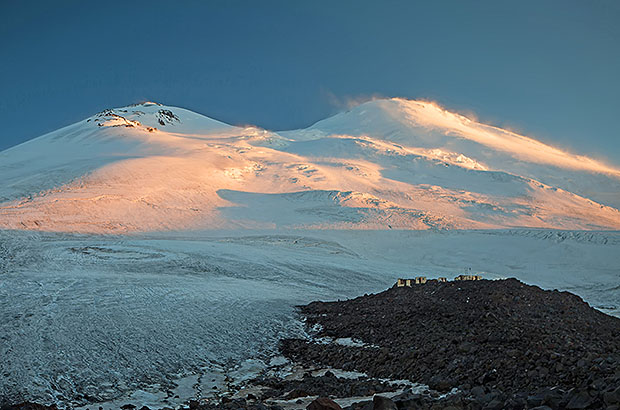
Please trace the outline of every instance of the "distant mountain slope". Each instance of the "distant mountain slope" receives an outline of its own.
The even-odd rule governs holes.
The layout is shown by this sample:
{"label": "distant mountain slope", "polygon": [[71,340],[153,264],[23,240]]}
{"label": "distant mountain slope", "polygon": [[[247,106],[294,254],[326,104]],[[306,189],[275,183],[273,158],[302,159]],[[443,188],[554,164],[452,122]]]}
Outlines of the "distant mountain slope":
{"label": "distant mountain slope", "polygon": [[620,207],[620,170],[586,156],[568,153],[531,138],[471,120],[461,115],[447,111],[433,103],[395,98],[391,99],[371,101],[317,123],[300,133],[307,139],[315,139],[324,135],[342,134],[356,136],[369,136],[407,146],[452,153],[475,159],[489,168],[527,177],[583,195],[616,208]]}
{"label": "distant mountain slope", "polygon": [[620,170],[586,157],[567,153],[527,137],[475,122],[426,102],[392,99],[369,102],[320,122],[307,129],[275,133],[253,127],[234,127],[180,108],[151,103],[106,110],[87,119],[0,153],[0,173],[4,178],[0,190],[0,228],[110,233],[171,230],[248,228],[361,229],[460,229],[521,227],[569,229],[620,229]]}

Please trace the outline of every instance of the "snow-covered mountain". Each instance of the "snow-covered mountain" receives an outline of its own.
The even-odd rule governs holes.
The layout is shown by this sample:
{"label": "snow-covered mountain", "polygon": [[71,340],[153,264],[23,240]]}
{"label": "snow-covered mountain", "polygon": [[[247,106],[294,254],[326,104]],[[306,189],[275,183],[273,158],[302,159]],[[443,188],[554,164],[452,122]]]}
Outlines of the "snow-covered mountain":
{"label": "snow-covered mountain", "polygon": [[521,227],[569,229],[620,229],[620,169],[584,156],[568,153],[521,135],[480,123],[445,110],[432,103],[399,99],[371,101],[303,129],[276,133],[254,127],[231,126],[184,109],[148,103],[106,110],[89,118],[0,153],[0,228],[73,232],[112,233],[179,230],[303,228],[308,229],[467,229]]}
{"label": "snow-covered mountain", "polygon": [[[316,299],[334,300],[386,289],[399,277],[453,277],[470,269],[489,279],[512,277],[550,289],[570,290],[605,312],[620,316],[619,276],[620,232],[576,231],[570,229],[620,229],[620,170],[594,160],[560,151],[532,139],[472,121],[425,102],[392,99],[369,102],[304,129],[276,133],[253,127],[234,127],[180,108],[148,103],[103,111],[87,119],[0,153],[0,375],[0,403],[32,401],[68,408],[118,407],[127,405],[175,408],[190,399],[218,396],[231,379],[244,380],[276,353],[279,338],[304,336],[293,307]],[[129,235],[101,235],[97,233],[133,233]]]}

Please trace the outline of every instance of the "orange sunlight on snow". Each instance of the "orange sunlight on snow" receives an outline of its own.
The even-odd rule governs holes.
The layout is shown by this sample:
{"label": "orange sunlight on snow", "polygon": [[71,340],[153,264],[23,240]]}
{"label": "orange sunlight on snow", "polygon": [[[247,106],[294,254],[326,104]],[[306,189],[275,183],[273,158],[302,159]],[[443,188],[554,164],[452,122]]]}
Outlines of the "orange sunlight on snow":
{"label": "orange sunlight on snow", "polygon": [[[140,106],[133,111],[126,109],[102,114],[14,149],[0,161],[13,160],[20,164],[80,158],[94,168],[48,188],[33,190],[0,204],[0,228],[72,232],[117,233],[171,230],[212,229],[468,229],[531,227],[571,229],[620,229],[620,212],[614,208],[528,178],[497,171],[479,159],[440,147],[433,148],[394,143],[385,138],[334,133],[310,138],[304,131],[279,134],[253,127],[232,127],[185,110],[169,107],[180,115],[177,123],[160,125],[154,118],[161,106],[150,107]],[[592,159],[566,153],[527,137],[475,122],[447,111],[432,103],[395,99],[385,104],[398,104],[399,109],[387,112],[398,121],[409,124],[412,133],[419,132],[419,127],[431,128],[513,154],[525,161],[617,175],[619,171]],[[47,181],[50,172],[44,166],[39,174],[23,176],[19,173],[8,186],[19,186],[24,179]],[[49,168],[54,170],[67,168],[65,161]],[[10,165],[5,169],[20,170]]]}
{"label": "orange sunlight on snow", "polygon": [[400,99],[395,99],[399,104],[402,112],[394,113],[400,116],[403,112],[406,117],[399,120],[407,120],[413,124],[442,130],[446,134],[452,133],[466,139],[472,140],[489,147],[516,155],[523,160],[543,164],[550,164],[564,168],[611,174],[620,177],[620,169],[609,166],[597,160],[584,156],[569,153],[545,144],[534,139],[496,127],[479,123],[458,114],[447,111],[435,103]]}

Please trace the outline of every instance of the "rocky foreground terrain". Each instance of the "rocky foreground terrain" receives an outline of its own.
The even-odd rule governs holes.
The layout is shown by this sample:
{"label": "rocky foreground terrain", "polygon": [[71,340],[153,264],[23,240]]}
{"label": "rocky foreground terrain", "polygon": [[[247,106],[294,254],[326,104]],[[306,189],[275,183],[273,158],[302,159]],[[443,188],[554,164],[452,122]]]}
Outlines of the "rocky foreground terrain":
{"label": "rocky foreground terrain", "polygon": [[[459,401],[448,405],[457,408],[519,409],[540,407],[577,409],[588,408],[617,408],[620,403],[620,320],[593,309],[579,297],[567,292],[547,291],[510,279],[495,281],[463,281],[442,283],[434,281],[412,287],[394,288],[375,295],[369,295],[343,302],[315,302],[300,308],[310,327],[318,328],[317,337],[356,338],[373,347],[353,347],[334,344],[323,345],[304,340],[284,340],[281,351],[296,362],[317,363],[347,370],[355,369],[374,377],[414,380],[428,385],[430,389],[445,392],[458,390]],[[404,400],[398,408],[420,408]]]}
{"label": "rocky foreground terrain", "polygon": [[[289,361],[288,370],[272,368],[240,389],[213,399],[190,401],[186,410],[231,409],[368,409],[620,409],[620,320],[593,309],[579,297],[568,292],[548,291],[511,279],[494,281],[429,282],[411,287],[394,287],[381,293],[338,302],[314,302],[299,308],[306,322],[310,338],[281,340],[280,351]],[[41,406],[28,404],[11,407],[15,409],[41,410]],[[290,365],[302,370],[298,377],[291,377]],[[326,368],[339,369],[332,371],[315,371]],[[126,405],[123,410],[133,410],[134,406]]]}

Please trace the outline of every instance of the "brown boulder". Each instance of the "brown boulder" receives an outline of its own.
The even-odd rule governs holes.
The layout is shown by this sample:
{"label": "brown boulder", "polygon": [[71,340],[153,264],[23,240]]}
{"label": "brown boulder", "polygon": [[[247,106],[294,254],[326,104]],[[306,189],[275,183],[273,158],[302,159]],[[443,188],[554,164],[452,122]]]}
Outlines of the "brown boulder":
{"label": "brown boulder", "polygon": [[397,410],[397,407],[395,403],[390,399],[382,396],[376,395],[373,398],[373,410]]}
{"label": "brown boulder", "polygon": [[306,408],[308,410],[342,410],[342,408],[334,401],[327,397],[319,397],[310,403]]}

